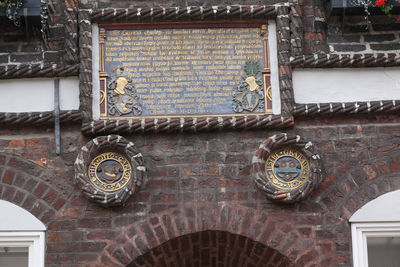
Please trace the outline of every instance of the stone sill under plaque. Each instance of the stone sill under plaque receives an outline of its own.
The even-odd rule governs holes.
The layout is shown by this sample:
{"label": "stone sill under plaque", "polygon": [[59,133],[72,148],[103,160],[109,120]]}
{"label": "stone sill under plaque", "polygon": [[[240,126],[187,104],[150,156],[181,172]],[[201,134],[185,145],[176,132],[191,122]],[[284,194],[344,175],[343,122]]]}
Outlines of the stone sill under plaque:
{"label": "stone sill under plaque", "polygon": [[261,129],[271,129],[292,127],[294,125],[294,121],[293,117],[283,117],[279,115],[258,115],[254,116],[224,117],[183,118],[145,119],[117,120],[100,120],[84,123],[82,126],[82,132],[86,135],[91,135],[115,133],[125,133],[129,134],[153,132],[157,133],[162,132],[168,133],[173,132],[202,132],[224,130],[238,130]]}

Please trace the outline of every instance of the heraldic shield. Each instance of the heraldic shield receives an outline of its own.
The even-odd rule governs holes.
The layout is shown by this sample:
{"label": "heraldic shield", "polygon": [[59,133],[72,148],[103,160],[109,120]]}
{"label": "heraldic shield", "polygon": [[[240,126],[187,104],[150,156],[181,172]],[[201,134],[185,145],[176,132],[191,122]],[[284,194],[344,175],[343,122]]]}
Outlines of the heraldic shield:
{"label": "heraldic shield", "polygon": [[237,89],[233,91],[232,95],[233,97],[232,106],[233,112],[240,113],[246,111],[250,112],[263,111],[265,106],[264,101],[264,94],[262,89],[263,87],[262,74],[259,68],[259,63],[255,61],[248,61],[245,65],[244,70],[246,75],[242,76],[242,78],[239,84]]}
{"label": "heraldic shield", "polygon": [[119,74],[115,78],[111,79],[107,87],[109,91],[108,98],[108,110],[109,114],[117,116],[129,114],[137,115],[141,115],[142,111],[142,105],[139,101],[136,90],[132,84],[132,80],[123,75],[123,67],[118,70]]}

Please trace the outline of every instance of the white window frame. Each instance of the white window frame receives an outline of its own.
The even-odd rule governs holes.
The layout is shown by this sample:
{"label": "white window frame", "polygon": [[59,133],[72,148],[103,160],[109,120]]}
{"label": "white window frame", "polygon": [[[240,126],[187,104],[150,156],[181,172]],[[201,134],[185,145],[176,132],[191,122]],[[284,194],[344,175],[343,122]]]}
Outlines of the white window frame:
{"label": "white window frame", "polygon": [[8,232],[0,232],[0,247],[28,247],[28,259],[29,267],[44,267],[45,255],[45,232],[12,232],[6,231]]}
{"label": "white window frame", "polygon": [[391,222],[373,223],[364,223],[352,223],[351,226],[352,235],[353,255],[353,267],[368,267],[367,237],[400,237],[400,222]]}

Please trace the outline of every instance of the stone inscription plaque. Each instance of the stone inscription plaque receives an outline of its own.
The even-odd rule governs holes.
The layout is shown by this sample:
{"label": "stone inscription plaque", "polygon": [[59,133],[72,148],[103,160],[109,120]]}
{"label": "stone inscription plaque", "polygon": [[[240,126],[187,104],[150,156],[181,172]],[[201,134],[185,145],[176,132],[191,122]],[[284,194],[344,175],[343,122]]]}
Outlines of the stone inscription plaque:
{"label": "stone inscription plaque", "polygon": [[100,27],[100,53],[101,119],[120,118],[165,117],[236,115],[263,114],[272,113],[269,64],[268,62],[267,39],[262,33],[261,25],[257,27],[240,26],[230,27],[207,27],[201,28],[188,26],[181,28],[143,28],[135,29],[110,27]]}

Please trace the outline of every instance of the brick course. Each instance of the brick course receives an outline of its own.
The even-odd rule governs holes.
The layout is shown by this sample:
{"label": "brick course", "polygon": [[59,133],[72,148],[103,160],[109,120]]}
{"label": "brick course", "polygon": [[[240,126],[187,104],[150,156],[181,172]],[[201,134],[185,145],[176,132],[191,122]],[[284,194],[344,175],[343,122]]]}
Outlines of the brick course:
{"label": "brick course", "polygon": [[[328,43],[331,52],[355,52],[368,53],[391,52],[398,52],[399,49],[398,44],[400,40],[399,30],[396,23],[393,18],[389,18],[385,16],[372,16],[370,19],[371,23],[369,26],[363,16],[355,17],[349,16],[343,19],[339,16],[337,17],[330,17],[328,23],[329,26],[327,31]],[[386,24],[382,24],[383,21]]]}

